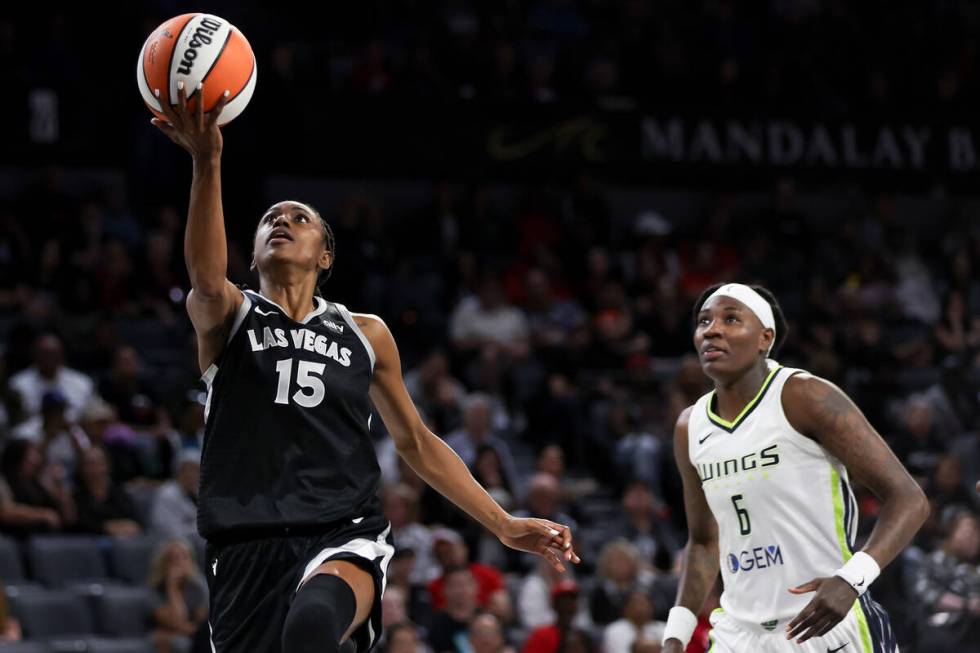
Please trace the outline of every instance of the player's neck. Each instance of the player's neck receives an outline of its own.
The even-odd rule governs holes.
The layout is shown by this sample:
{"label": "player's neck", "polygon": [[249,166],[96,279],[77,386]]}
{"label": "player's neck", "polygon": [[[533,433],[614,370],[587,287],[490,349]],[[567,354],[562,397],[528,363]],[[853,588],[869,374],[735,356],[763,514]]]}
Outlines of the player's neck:
{"label": "player's neck", "polygon": [[763,365],[753,365],[749,370],[734,380],[728,381],[715,381],[716,406],[714,410],[724,419],[734,419],[751,400],[756,397],[768,374],[768,369]]}
{"label": "player's neck", "polygon": [[293,320],[300,321],[315,309],[316,303],[314,299],[315,281],[285,282],[267,278],[263,278],[260,287],[261,294],[284,309]]}

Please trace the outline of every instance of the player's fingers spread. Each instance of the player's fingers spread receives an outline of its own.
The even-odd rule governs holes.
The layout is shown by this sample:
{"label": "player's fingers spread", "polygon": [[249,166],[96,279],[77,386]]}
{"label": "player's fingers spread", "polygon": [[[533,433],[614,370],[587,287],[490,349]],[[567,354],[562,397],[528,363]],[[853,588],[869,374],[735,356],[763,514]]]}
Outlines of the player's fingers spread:
{"label": "player's fingers spread", "polygon": [[204,111],[203,107],[204,103],[203,87],[203,83],[198,83],[196,89],[197,101],[195,115],[196,120],[195,121],[200,131],[203,131],[205,125],[204,116]]}
{"label": "player's fingers spread", "polygon": [[216,124],[223,108],[226,106],[230,98],[230,91],[225,90],[214,107],[209,114],[209,124],[211,125]]}
{"label": "player's fingers spread", "polygon": [[815,618],[814,604],[811,602],[786,626],[787,634],[787,639],[791,639],[804,630]]}
{"label": "player's fingers spread", "polygon": [[815,590],[819,587],[819,581],[815,579],[808,582],[793,588],[789,588],[789,592],[795,594],[799,594],[811,592]]}

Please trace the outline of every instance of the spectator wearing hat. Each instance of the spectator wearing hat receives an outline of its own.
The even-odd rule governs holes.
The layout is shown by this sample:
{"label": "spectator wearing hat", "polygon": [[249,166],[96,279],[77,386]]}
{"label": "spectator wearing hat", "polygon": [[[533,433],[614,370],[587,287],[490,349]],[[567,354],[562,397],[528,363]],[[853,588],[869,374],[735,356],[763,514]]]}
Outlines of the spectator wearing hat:
{"label": "spectator wearing hat", "polygon": [[485,607],[493,593],[505,587],[502,574],[499,570],[491,566],[477,562],[469,562],[469,550],[459,533],[447,528],[439,527],[432,530],[433,548],[435,556],[444,571],[443,575],[432,581],[428,587],[432,600],[432,607],[437,610],[445,608],[447,599],[445,588],[447,574],[445,570],[465,566],[471,573],[477,588],[476,602],[479,607]]}
{"label": "spectator wearing hat", "polygon": [[551,590],[551,600],[556,619],[552,624],[538,627],[531,632],[524,644],[521,653],[558,653],[564,635],[572,628],[573,622],[579,610],[579,585],[571,579],[563,578],[554,584]]}
{"label": "spectator wearing hat", "polygon": [[67,400],[66,414],[69,420],[76,419],[79,413],[94,393],[94,384],[87,375],[64,365],[64,349],[60,338],[52,334],[43,334],[34,341],[33,352],[33,364],[10,378],[9,385],[20,394],[24,408],[29,415],[38,414],[41,409],[41,399],[47,390],[58,390]]}
{"label": "spectator wearing hat", "polygon": [[13,432],[15,438],[28,440],[38,445],[46,464],[62,466],[67,479],[71,479],[75,471],[78,451],[88,445],[88,437],[78,425],[69,421],[67,417],[68,401],[64,394],[58,389],[44,391],[41,402],[40,413],[30,418],[15,428]]}

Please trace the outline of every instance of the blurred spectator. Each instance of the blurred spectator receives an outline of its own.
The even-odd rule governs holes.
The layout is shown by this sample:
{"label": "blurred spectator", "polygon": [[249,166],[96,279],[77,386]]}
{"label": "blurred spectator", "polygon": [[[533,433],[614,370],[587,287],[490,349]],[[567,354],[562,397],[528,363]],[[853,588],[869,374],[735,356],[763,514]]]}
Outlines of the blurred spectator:
{"label": "blurred spectator", "polygon": [[478,607],[485,607],[493,593],[504,588],[503,577],[498,569],[479,562],[468,562],[469,553],[468,548],[458,533],[447,528],[439,527],[432,530],[434,553],[443,571],[442,575],[431,582],[428,587],[432,600],[432,607],[437,610],[445,608],[451,600],[446,585],[448,581],[448,570],[464,567],[470,572],[470,577],[476,585],[476,595],[475,600]]}
{"label": "blurred spectator", "polygon": [[623,609],[622,617],[606,626],[603,632],[602,641],[602,647],[603,653],[631,653],[633,645],[636,641],[645,641],[660,642],[662,638],[665,622],[653,621],[654,607],[650,597],[646,592],[637,590],[632,592],[627,596]]}
{"label": "blurred spectator", "polygon": [[41,451],[36,444],[25,440],[11,440],[6,446],[0,459],[0,469],[10,488],[13,499],[20,504],[55,511],[58,521],[46,518],[41,524],[49,524],[58,529],[72,526],[76,519],[76,508],[68,485],[64,468],[57,464],[45,465]]}
{"label": "blurred spectator", "polygon": [[649,591],[653,578],[644,564],[636,547],[625,540],[617,539],[606,544],[601,550],[597,566],[596,583],[589,596],[590,613],[594,622],[599,625],[607,625],[621,616],[627,599],[634,591]]}
{"label": "blurred spectator", "polygon": [[422,643],[418,629],[413,623],[407,622],[396,623],[386,627],[386,634],[384,647],[383,649],[384,653],[422,653],[426,650]]}
{"label": "blurred spectator", "polygon": [[489,613],[481,613],[472,619],[467,635],[468,653],[514,653],[514,649],[505,639],[501,625],[497,617]]}
{"label": "blurred spectator", "polygon": [[196,523],[199,480],[200,472],[200,451],[188,448],[179,454],[176,471],[176,478],[163,484],[156,492],[152,506],[150,517],[150,530],[156,533],[173,537],[197,538],[197,527]]}
{"label": "blurred spectator", "polygon": [[0,476],[0,527],[4,532],[14,535],[55,531],[61,528],[62,520],[58,511],[54,508],[34,506],[16,500],[8,484],[4,478]]}
{"label": "blurred spectator", "polygon": [[413,550],[397,547],[388,568],[388,587],[399,587],[404,594],[405,610],[407,611],[408,619],[423,630],[427,629],[431,621],[432,611],[430,595],[427,586],[410,583],[410,578],[414,568],[415,554]]}
{"label": "blurred spectator", "polygon": [[464,298],[453,311],[450,320],[450,337],[455,348],[464,352],[490,345],[500,348],[503,353],[514,359],[524,358],[528,353],[528,327],[526,318],[520,310],[507,303],[499,279],[487,273],[480,284],[477,295]]}
{"label": "blurred spectator", "polygon": [[66,416],[67,400],[59,390],[50,390],[43,393],[40,414],[33,416],[16,427],[13,432],[14,437],[31,441],[38,446],[47,463],[60,465],[71,478],[75,470],[78,450],[88,444],[88,438],[78,425],[69,422]]}
{"label": "blurred spectator", "polygon": [[439,575],[439,568],[433,556],[432,536],[428,527],[417,522],[418,498],[415,490],[403,483],[383,486],[381,493],[383,510],[392,527],[392,533],[397,549],[409,548],[413,551],[415,559],[409,582],[414,585],[423,585],[429,583]]}
{"label": "blurred spectator", "polygon": [[435,350],[427,355],[420,364],[405,374],[405,385],[415,405],[428,416],[432,423],[432,427],[439,433],[445,433],[458,423],[460,404],[465,394],[465,388],[449,371],[449,362],[444,352],[440,350]]}
{"label": "blurred spectator", "polygon": [[151,564],[148,586],[155,592],[155,603],[152,614],[154,626],[153,640],[159,653],[189,653],[194,636],[207,618],[208,610],[208,597],[206,585],[194,561],[192,550],[184,539],[176,538],[167,541],[159,548]]}
{"label": "blurred spectator", "polygon": [[121,421],[134,426],[147,426],[156,423],[156,394],[152,385],[142,369],[142,360],[135,348],[124,344],[115,351],[112,368],[99,385],[99,394],[107,401],[114,406]]}
{"label": "blurred spectator", "polygon": [[68,406],[66,412],[68,419],[74,420],[93,394],[95,385],[88,376],[64,365],[64,349],[60,338],[52,334],[38,336],[33,345],[33,364],[10,378],[9,385],[20,394],[24,407],[29,414],[36,414],[40,411],[42,398],[46,390],[58,390],[66,398]]}
{"label": "blurred spectator", "polygon": [[682,546],[670,523],[666,518],[668,509],[651,493],[646,483],[634,482],[627,486],[621,500],[624,519],[609,532],[610,537],[622,538],[634,546],[642,559],[656,563],[657,567],[670,570],[674,555]]}
{"label": "blurred spectator", "polygon": [[111,480],[107,455],[101,447],[90,447],[81,453],[77,475],[75,499],[78,515],[75,529],[83,533],[102,534],[117,537],[126,537],[140,534],[142,529],[139,523],[136,510],[130,497],[122,487]]}
{"label": "blurred spectator", "polygon": [[444,604],[434,615],[429,633],[429,642],[434,653],[467,653],[468,645],[466,641],[469,624],[479,609],[477,598],[478,584],[469,567],[465,566],[447,568],[440,580],[444,583],[445,593]]}
{"label": "blurred spectator", "polygon": [[460,457],[467,466],[472,467],[476,461],[478,449],[482,446],[490,446],[497,452],[504,477],[517,480],[518,475],[507,441],[494,433],[492,415],[492,405],[490,397],[483,393],[472,393],[463,400],[462,417],[462,424],[460,428],[445,436],[445,441]]}
{"label": "blurred spectator", "polygon": [[496,591],[491,595],[487,603],[486,611],[496,618],[502,630],[504,640],[510,645],[522,641],[526,633],[518,622],[509,591],[505,588]]}
{"label": "blurred spectator", "polygon": [[969,649],[980,637],[980,555],[980,522],[975,514],[963,510],[951,518],[947,536],[941,547],[921,562],[914,586],[914,593],[926,620],[920,627],[918,650],[922,653],[936,653],[944,651]]}
{"label": "blurred spectator", "polygon": [[7,598],[6,588],[0,582],[0,642],[13,642],[22,640],[22,630],[19,622],[11,613],[9,604]]}
{"label": "blurred spectator", "polygon": [[471,468],[474,477],[503,508],[508,511],[513,508],[515,501],[514,497],[515,491],[512,481],[505,470],[498,450],[490,444],[481,444],[477,449],[474,461]]}
{"label": "blurred spectator", "polygon": [[79,423],[91,446],[101,446],[108,456],[110,467],[110,475],[115,482],[123,483],[144,476],[144,467],[143,456],[136,444],[132,430],[118,421],[114,408],[98,396],[94,396],[83,409]]}
{"label": "blurred spectator", "polygon": [[[552,590],[564,579],[569,580],[569,572],[563,575],[544,559],[540,559],[532,572],[525,576],[518,591],[517,603],[522,623],[526,629],[532,629],[556,623],[557,616],[553,608]],[[578,613],[572,616],[572,623],[576,626],[587,629],[591,627],[591,622],[586,605],[578,603]]]}
{"label": "blurred spectator", "polygon": [[573,622],[579,611],[579,588],[576,582],[568,578],[557,581],[550,591],[552,606],[555,616],[553,623],[535,628],[529,635],[522,648],[522,653],[558,653],[563,637],[572,627]]}

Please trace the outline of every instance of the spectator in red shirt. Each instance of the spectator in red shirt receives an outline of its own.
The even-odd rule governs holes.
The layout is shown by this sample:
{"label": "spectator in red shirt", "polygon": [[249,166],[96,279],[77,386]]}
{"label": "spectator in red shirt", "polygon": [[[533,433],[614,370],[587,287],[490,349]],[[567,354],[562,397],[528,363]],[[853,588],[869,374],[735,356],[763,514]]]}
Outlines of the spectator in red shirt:
{"label": "spectator in red shirt", "polygon": [[563,638],[572,626],[572,622],[578,611],[579,587],[575,581],[566,578],[558,581],[553,587],[551,593],[552,607],[556,615],[556,620],[554,624],[539,627],[533,630],[528,637],[522,649],[522,653],[558,653]]}
{"label": "spectator in red shirt", "polygon": [[444,589],[445,579],[445,570],[461,566],[467,566],[477,584],[477,602],[479,607],[485,608],[492,594],[505,587],[501,572],[494,567],[476,562],[468,562],[469,550],[459,534],[449,528],[434,528],[432,532],[433,552],[438,562],[443,570],[443,574],[431,582],[428,587],[431,597],[433,609],[438,610],[445,608],[446,602]]}

